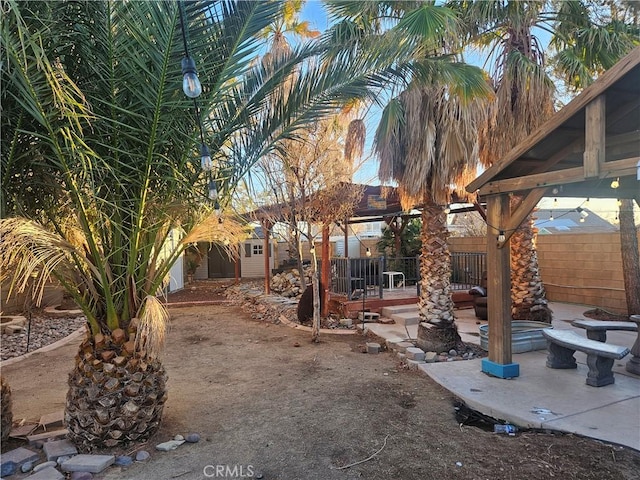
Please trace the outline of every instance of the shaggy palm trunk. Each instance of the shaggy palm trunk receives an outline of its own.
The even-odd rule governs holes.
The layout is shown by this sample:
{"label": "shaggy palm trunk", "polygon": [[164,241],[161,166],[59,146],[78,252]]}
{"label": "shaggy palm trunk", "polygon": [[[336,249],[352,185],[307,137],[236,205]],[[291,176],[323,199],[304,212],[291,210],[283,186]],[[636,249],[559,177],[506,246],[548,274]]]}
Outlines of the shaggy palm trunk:
{"label": "shaggy palm trunk", "polygon": [[164,368],[159,360],[147,358],[144,353],[136,350],[133,331],[129,335],[118,328],[109,335],[88,336],[81,345],[77,355],[75,367],[69,376],[69,388],[66,401],[65,420],[70,440],[83,452],[104,448],[123,447],[133,442],[145,441],[158,430],[166,397],[166,376]]}
{"label": "shaggy palm trunk", "polygon": [[460,340],[454,321],[454,305],[451,293],[451,270],[450,255],[447,243],[448,231],[446,225],[446,214],[443,207],[435,204],[428,199],[422,212],[422,228],[421,232],[422,246],[420,258],[420,294],[418,304],[420,319],[417,342],[418,346],[426,351],[445,352],[455,347]]}
{"label": "shaggy palm trunk", "polygon": [[[531,320],[552,323],[552,313],[548,306],[545,290],[539,272],[536,242],[537,230],[534,226],[534,218],[531,213],[521,224],[519,228],[515,231],[511,239],[511,280],[512,320]],[[520,202],[521,198],[514,195],[511,200],[512,211]]]}
{"label": "shaggy palm trunk", "polygon": [[1,438],[2,442],[6,441],[12,428],[12,422],[13,418],[12,413],[12,402],[10,386],[4,377],[0,377],[0,394],[1,416]]}

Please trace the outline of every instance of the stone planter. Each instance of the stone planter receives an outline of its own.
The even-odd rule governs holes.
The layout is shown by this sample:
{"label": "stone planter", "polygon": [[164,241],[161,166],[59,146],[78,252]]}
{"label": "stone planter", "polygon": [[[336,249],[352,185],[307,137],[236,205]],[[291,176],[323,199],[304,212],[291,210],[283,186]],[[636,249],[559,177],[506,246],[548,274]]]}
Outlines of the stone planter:
{"label": "stone planter", "polygon": [[[554,328],[547,323],[532,321],[512,321],[512,353],[522,353],[537,350],[545,350],[547,347],[547,341],[541,331],[546,328]],[[480,347],[488,351],[488,331],[489,325],[486,324],[479,327],[480,333]]]}

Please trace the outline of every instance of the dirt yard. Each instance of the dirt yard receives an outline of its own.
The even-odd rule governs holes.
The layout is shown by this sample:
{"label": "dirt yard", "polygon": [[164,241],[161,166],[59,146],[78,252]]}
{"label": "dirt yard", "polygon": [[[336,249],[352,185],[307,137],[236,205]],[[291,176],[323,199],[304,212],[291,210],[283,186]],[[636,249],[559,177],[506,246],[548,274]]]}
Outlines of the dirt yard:
{"label": "dirt yard", "polygon": [[[235,478],[263,478],[268,480],[391,479],[403,480],[420,479],[638,479],[640,452],[571,435],[520,432],[514,438],[457,423],[453,397],[427,377],[401,369],[388,352],[376,355],[359,353],[365,339],[360,335],[323,336],[321,344],[310,344],[309,335],[286,326],[254,321],[232,304],[174,308],[164,359],[169,377],[169,396],[161,429],[149,443],[132,447],[127,453],[146,448],[152,455],[150,460],[127,468],[113,467],[95,478],[115,480]],[[14,419],[38,420],[39,416],[63,408],[67,371],[71,368],[77,342],[50,352],[36,355],[1,370],[10,381],[14,395]],[[165,453],[155,451],[155,444],[195,431],[203,437],[199,443],[181,445],[177,450]]]}

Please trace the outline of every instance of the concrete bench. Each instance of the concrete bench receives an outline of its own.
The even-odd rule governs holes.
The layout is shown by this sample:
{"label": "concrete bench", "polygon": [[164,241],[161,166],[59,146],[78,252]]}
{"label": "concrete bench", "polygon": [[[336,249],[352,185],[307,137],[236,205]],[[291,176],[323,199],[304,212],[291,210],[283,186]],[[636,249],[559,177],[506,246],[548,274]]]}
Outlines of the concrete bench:
{"label": "concrete bench", "polygon": [[548,354],[546,366],[555,369],[576,369],[577,365],[574,356],[575,351],[580,351],[587,354],[587,365],[589,369],[586,381],[587,385],[598,387],[615,383],[612,370],[614,360],[622,359],[630,352],[628,348],[585,338],[569,330],[543,329],[542,333],[548,339]]}
{"label": "concrete bench", "polygon": [[587,338],[602,342],[606,342],[607,330],[638,331],[638,326],[635,322],[615,321],[609,321],[587,320],[579,319],[571,322],[572,325],[576,327],[586,329],[587,333]]}

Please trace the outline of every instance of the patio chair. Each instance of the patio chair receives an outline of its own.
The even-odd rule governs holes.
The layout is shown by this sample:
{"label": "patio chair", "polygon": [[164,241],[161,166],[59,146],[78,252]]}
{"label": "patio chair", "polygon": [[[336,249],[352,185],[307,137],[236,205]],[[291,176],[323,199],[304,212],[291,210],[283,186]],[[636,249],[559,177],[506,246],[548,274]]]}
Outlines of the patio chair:
{"label": "patio chair", "polygon": [[483,272],[479,286],[475,286],[470,289],[468,293],[474,297],[473,299],[474,309],[476,317],[483,320],[487,320],[488,316],[487,309],[487,271]]}

